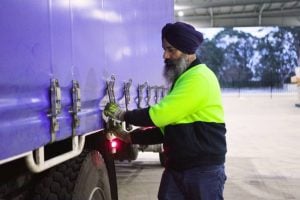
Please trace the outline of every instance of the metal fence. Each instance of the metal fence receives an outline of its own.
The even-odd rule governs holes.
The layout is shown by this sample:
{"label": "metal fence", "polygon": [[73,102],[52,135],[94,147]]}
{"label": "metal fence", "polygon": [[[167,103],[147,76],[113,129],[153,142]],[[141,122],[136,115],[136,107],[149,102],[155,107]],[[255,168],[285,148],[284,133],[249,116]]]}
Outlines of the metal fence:
{"label": "metal fence", "polygon": [[257,96],[268,96],[271,98],[275,96],[289,96],[293,95],[296,96],[300,95],[300,87],[295,84],[288,84],[290,83],[285,84],[281,87],[270,86],[266,87],[260,86],[254,87],[248,86],[248,87],[241,85],[237,85],[235,82],[235,85],[230,87],[228,84],[222,85],[224,84],[220,83],[221,85],[222,94],[226,96],[236,96],[238,97],[250,95]]}

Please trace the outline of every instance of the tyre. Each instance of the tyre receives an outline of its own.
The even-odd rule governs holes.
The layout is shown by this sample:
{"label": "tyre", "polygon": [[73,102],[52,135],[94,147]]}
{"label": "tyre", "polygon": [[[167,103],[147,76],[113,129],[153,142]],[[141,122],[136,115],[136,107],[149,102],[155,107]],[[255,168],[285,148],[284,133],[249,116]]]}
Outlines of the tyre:
{"label": "tyre", "polygon": [[125,160],[132,161],[137,159],[139,151],[138,146],[138,145],[129,144],[124,142],[120,141],[120,146],[115,154],[113,155],[115,160],[119,160],[121,161]]}
{"label": "tyre", "polygon": [[136,145],[131,145],[129,148],[129,160],[131,161],[132,160],[136,160],[138,156],[139,150],[138,151],[138,146]]}
{"label": "tyre", "polygon": [[165,156],[164,152],[159,152],[159,158],[161,166],[165,166],[166,159]]}
{"label": "tyre", "polygon": [[59,165],[44,173],[39,183],[35,188],[31,199],[34,200],[111,200],[110,186],[109,179],[105,163],[101,155],[98,151],[92,151],[90,152],[84,151],[81,155],[77,157]]}
{"label": "tyre", "polygon": [[[114,158],[110,151],[110,143],[106,138],[105,134],[97,134],[101,136],[99,137],[92,138],[92,140],[94,144],[94,148],[91,149],[98,149],[103,157],[104,160],[106,164],[106,168],[108,173],[110,185],[111,195],[112,200],[118,200],[118,192],[117,183],[116,172],[115,167]],[[96,141],[96,145],[95,143]]]}

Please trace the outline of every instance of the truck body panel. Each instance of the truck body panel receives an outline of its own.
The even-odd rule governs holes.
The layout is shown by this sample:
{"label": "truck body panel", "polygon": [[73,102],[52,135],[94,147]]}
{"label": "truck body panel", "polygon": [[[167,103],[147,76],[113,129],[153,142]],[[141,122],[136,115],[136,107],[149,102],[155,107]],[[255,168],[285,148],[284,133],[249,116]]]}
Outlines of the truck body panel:
{"label": "truck body panel", "polygon": [[[102,111],[103,107],[108,101],[107,90],[107,83],[113,75],[115,79],[114,91],[117,102],[125,109],[124,83],[131,81],[129,109],[137,107],[137,86],[146,82],[153,86],[160,86],[164,84],[162,80],[162,69],[161,28],[165,23],[173,21],[173,2],[169,0],[138,1],[132,0],[84,0],[45,0],[41,1],[35,0],[26,1],[16,0],[2,0],[0,4],[0,98],[0,162],[33,150],[51,143],[51,80],[57,80],[61,91],[61,111],[56,117],[59,127],[55,134],[55,141],[59,141],[75,135],[83,135],[103,129]],[[78,113],[79,123],[78,127],[72,129],[74,119],[71,111],[73,100],[72,93],[73,81],[77,81],[80,87],[80,98],[81,108]]]}

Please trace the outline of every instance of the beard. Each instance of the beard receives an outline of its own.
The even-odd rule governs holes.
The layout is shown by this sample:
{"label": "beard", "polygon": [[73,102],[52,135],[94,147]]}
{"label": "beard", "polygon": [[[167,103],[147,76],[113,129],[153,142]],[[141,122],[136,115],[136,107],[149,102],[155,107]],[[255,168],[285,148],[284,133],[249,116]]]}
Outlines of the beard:
{"label": "beard", "polygon": [[187,69],[189,65],[188,62],[187,58],[185,56],[181,56],[180,58],[175,60],[165,59],[165,62],[163,75],[166,80],[166,81],[168,85],[172,85],[177,78]]}

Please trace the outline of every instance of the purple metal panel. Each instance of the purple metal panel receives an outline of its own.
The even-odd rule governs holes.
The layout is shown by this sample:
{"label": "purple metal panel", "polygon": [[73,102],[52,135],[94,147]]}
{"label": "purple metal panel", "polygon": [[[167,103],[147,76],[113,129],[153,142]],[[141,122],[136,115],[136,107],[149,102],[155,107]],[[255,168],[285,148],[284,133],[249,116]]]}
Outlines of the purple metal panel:
{"label": "purple metal panel", "polygon": [[110,79],[111,75],[115,75],[116,79],[115,89],[117,100],[122,104],[124,99],[123,84],[132,78],[131,95],[131,107],[136,107],[136,102],[132,102],[136,96],[137,85],[148,81],[149,85],[162,85],[162,56],[160,32],[163,25],[168,22],[173,21],[173,0],[138,0],[103,0],[75,1],[47,0],[41,1],[1,0],[0,5],[0,133],[0,160],[28,151],[49,143],[50,139],[50,119],[47,115],[50,109],[50,102],[49,91],[51,78],[58,79],[62,92],[62,111],[58,118],[60,126],[57,136],[58,140],[71,136],[72,117],[69,111],[72,101],[71,96],[72,80],[76,80],[80,83],[81,93],[82,109],[79,114],[80,125],[76,133],[81,134],[102,129],[101,112],[106,86],[106,81]]}
{"label": "purple metal panel", "polygon": [[[86,122],[80,126],[80,133],[101,126],[101,120],[97,106],[99,105],[99,94],[102,98],[106,85],[106,81],[110,79],[111,75],[114,75],[116,79],[115,90],[117,98],[122,105],[124,99],[123,88],[124,82],[128,82],[132,78],[131,96],[131,106],[136,96],[137,84],[143,84],[146,80],[150,85],[163,84],[161,75],[162,69],[161,29],[164,24],[173,20],[173,1],[165,1],[155,0],[151,1],[119,0],[110,0],[97,4],[82,6],[72,5],[73,27],[73,36],[74,52],[75,79],[80,80],[85,100],[85,106],[87,111],[85,116],[81,115],[81,119]],[[95,124],[96,120],[100,124]],[[137,107],[135,105],[130,107]]]}
{"label": "purple metal panel", "polygon": [[99,100],[104,94],[106,85],[101,83],[101,72],[103,65],[103,60],[105,60],[103,38],[103,30],[105,30],[103,23],[101,19],[103,11],[103,1],[91,1],[84,3],[76,1],[71,2],[72,18],[72,42],[73,46],[72,50],[73,64],[73,78],[80,83],[82,103],[82,109],[79,115],[80,121],[80,125],[77,132],[81,134],[103,128],[103,124],[101,122],[101,114],[99,106]]}
{"label": "purple metal panel", "polygon": [[72,14],[71,16],[70,1],[53,0],[49,0],[49,16],[50,28],[51,36],[50,34],[51,54],[51,65],[53,73],[53,78],[58,79],[61,89],[61,98],[62,108],[61,112],[58,117],[59,130],[56,134],[56,139],[58,140],[66,138],[72,136],[72,119],[71,115],[69,111],[71,107],[72,103],[71,94],[73,75],[72,68],[73,68],[72,57],[72,28],[71,22]]}
{"label": "purple metal panel", "polygon": [[50,79],[52,75],[52,70],[50,66],[50,52],[49,35],[50,37],[48,18],[48,2],[44,1],[26,1],[28,2],[13,0],[5,0],[0,2],[0,77],[0,160],[23,152],[30,149],[33,149],[49,141],[50,135],[45,133],[49,131],[49,121],[45,113],[49,107],[48,94],[48,90]]}

